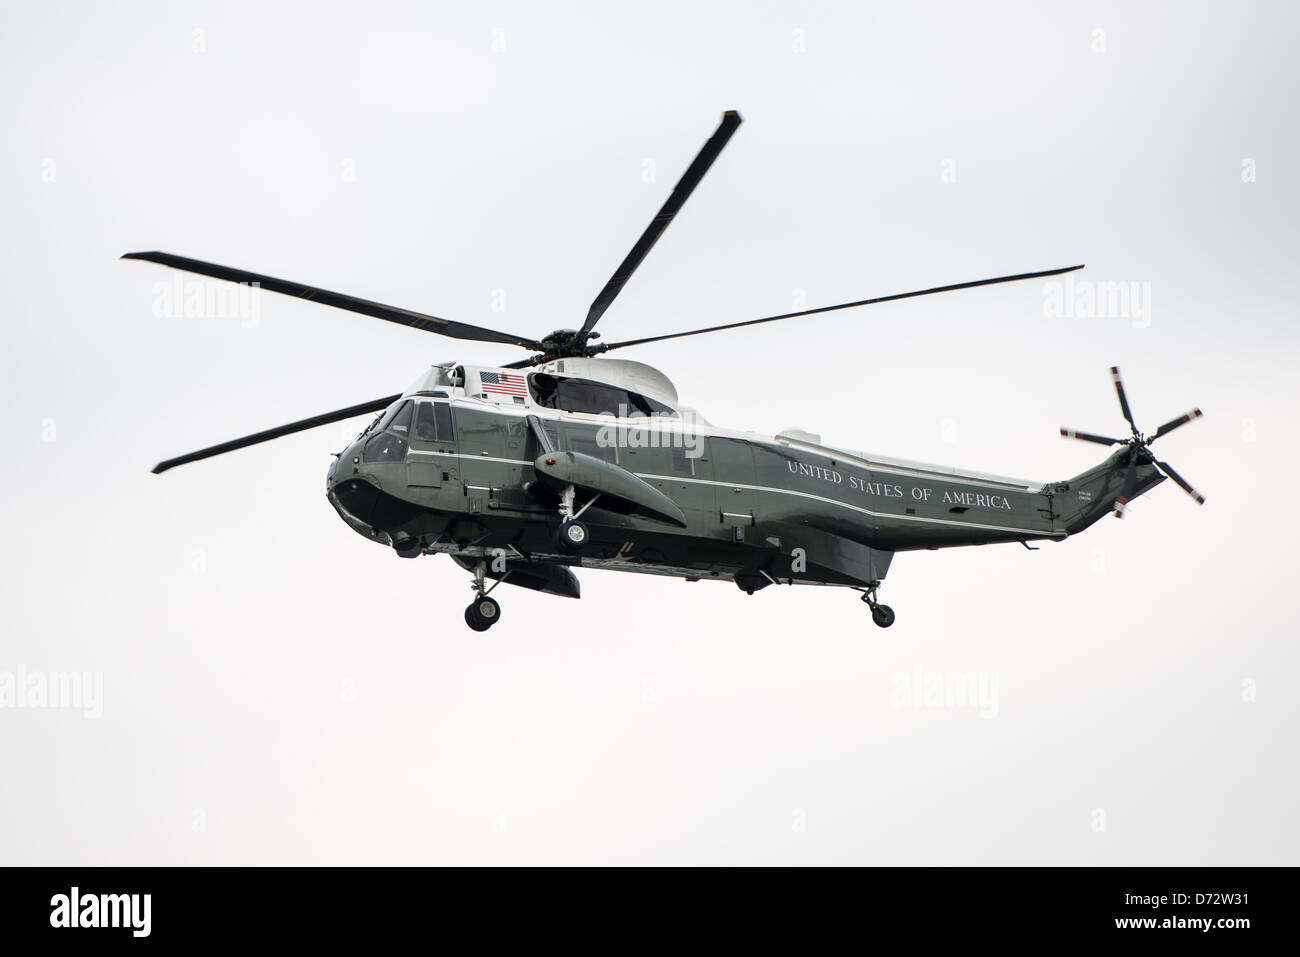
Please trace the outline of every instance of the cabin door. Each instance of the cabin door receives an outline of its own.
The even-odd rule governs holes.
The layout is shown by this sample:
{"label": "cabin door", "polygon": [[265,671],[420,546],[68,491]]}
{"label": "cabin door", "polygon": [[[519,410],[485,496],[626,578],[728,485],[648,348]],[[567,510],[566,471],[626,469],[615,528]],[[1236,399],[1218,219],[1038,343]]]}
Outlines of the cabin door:
{"label": "cabin door", "polygon": [[745,440],[711,437],[708,443],[713,455],[714,485],[716,491],[717,517],[726,537],[734,541],[745,541],[747,536],[753,537],[752,530],[757,521],[757,493],[755,489],[755,466],[752,446]]}
{"label": "cabin door", "polygon": [[459,482],[456,444],[450,404],[447,400],[419,399],[416,404],[414,420],[409,433],[409,450],[407,458],[407,482],[412,487],[436,488]]}

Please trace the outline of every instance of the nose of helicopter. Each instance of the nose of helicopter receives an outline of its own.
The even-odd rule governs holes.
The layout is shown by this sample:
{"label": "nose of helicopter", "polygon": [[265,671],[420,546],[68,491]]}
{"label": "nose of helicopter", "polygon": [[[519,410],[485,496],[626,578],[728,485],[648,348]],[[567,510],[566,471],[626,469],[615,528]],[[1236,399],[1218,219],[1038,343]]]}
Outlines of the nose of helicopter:
{"label": "nose of helicopter", "polygon": [[375,488],[361,476],[361,443],[357,442],[335,457],[327,471],[326,480],[327,498],[343,520],[356,531],[369,538],[379,537],[379,531],[371,522],[366,508],[367,492],[374,494]]}
{"label": "nose of helicopter", "polygon": [[330,471],[327,481],[327,498],[341,519],[355,531],[367,538],[387,544],[389,536],[378,526],[376,512],[377,497],[382,494],[373,485],[356,475],[342,474],[336,464]]}
{"label": "nose of helicopter", "polygon": [[360,534],[371,540],[384,544],[392,544],[395,538],[401,538],[406,528],[421,515],[422,509],[418,505],[392,494],[394,476],[382,473],[392,467],[392,463],[366,463],[362,450],[363,442],[359,440],[338,456],[330,466],[326,478],[327,498],[342,520]]}
{"label": "nose of helicopter", "polygon": [[353,474],[360,464],[360,450],[357,446],[349,448],[335,457],[327,471],[326,482],[327,492],[332,492],[335,487],[347,477]]}

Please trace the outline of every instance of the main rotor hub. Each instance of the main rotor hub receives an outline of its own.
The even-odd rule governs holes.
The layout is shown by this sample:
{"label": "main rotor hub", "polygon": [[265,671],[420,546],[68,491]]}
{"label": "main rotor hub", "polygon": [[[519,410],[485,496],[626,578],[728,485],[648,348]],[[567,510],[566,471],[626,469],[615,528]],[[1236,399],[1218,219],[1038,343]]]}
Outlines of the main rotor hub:
{"label": "main rotor hub", "polygon": [[[579,341],[579,331],[574,329],[559,329],[548,334],[540,341],[545,350],[544,356],[538,357],[538,361],[580,356],[589,357],[605,351],[603,346],[591,345],[584,341]],[[585,336],[587,340],[599,338],[600,332],[592,331]]]}

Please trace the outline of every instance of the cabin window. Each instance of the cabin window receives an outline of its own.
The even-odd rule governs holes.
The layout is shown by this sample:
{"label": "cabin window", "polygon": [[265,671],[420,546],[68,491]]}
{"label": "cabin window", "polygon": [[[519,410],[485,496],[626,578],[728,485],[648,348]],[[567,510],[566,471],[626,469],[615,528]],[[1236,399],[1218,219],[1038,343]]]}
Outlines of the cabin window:
{"label": "cabin window", "polygon": [[391,433],[382,432],[368,440],[364,447],[363,456],[363,462],[387,462],[402,461],[405,457],[407,450],[407,444],[405,440]]}
{"label": "cabin window", "polygon": [[676,415],[675,411],[669,406],[652,398],[614,386],[589,380],[550,375],[545,373],[535,373],[529,376],[529,388],[534,402],[539,406],[569,412],[623,416]]}
{"label": "cabin window", "polygon": [[694,474],[694,460],[687,454],[687,450],[683,448],[671,447],[672,470],[675,475],[690,476]]}
{"label": "cabin window", "polygon": [[677,412],[669,406],[651,398],[631,391],[626,391],[629,409],[635,410],[632,415],[650,416],[657,415],[675,416]]}
{"label": "cabin window", "polygon": [[603,445],[593,438],[579,437],[570,437],[570,446],[572,451],[587,454],[613,464],[617,464],[617,448],[612,445]]}

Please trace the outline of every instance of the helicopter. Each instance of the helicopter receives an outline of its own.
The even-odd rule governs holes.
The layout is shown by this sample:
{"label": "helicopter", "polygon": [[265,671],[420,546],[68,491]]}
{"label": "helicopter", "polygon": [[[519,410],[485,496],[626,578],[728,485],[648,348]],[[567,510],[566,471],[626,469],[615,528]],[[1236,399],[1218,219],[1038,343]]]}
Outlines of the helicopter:
{"label": "helicopter", "polygon": [[1067,480],[1042,483],[830,447],[816,434],[793,429],[769,436],[715,426],[679,399],[675,385],[660,371],[642,362],[604,356],[627,347],[982,286],[1049,277],[1084,268],[1075,266],[975,280],[665,334],[605,342],[595,327],[743,122],[729,110],[575,329],[559,329],[537,339],[373,302],[321,288],[161,252],[135,252],[122,256],[317,302],[455,339],[520,347],[532,354],[501,366],[447,361],[428,366],[406,390],[161,461],[154,473],[368,413],[379,413],[332,461],[326,479],[326,496],[342,520],[357,533],[407,559],[444,553],[472,576],[473,600],[463,614],[468,627],[481,633],[501,619],[501,607],[491,593],[502,583],[577,600],[582,594],[574,569],[597,568],[702,581],[730,581],[749,596],[771,585],[822,585],[856,590],[878,627],[892,626],[896,613],[878,595],[896,551],[1066,539],[1112,513],[1122,518],[1128,504],[1169,477],[1201,505],[1205,498],[1150,450],[1151,443],[1203,414],[1198,407],[1144,434],[1135,423],[1118,368],[1109,370],[1130,435],[1119,438],[1061,428],[1061,436],[1117,448],[1101,463]]}

